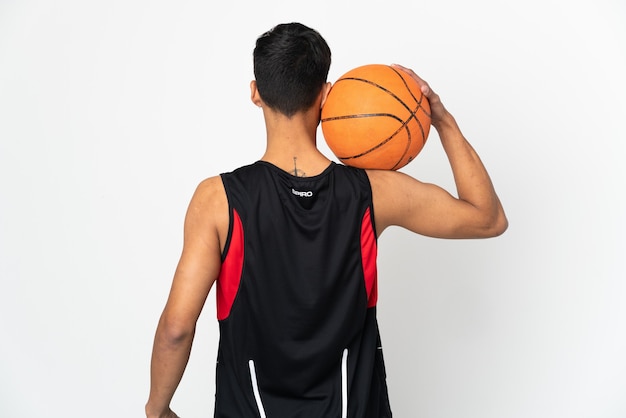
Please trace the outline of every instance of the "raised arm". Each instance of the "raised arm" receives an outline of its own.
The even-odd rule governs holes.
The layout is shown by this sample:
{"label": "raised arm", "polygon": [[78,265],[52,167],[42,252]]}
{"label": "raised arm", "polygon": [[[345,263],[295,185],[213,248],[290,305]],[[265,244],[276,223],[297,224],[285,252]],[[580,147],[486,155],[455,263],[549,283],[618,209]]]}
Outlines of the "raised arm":
{"label": "raised arm", "polygon": [[190,203],[185,220],[183,251],[176,270],[168,299],[158,324],[154,342],[151,365],[151,381],[150,396],[145,408],[147,418],[177,418],[170,408],[170,403],[187,364],[195,332],[196,323],[212,286],[219,274],[221,263],[221,251],[228,227],[228,208],[224,190],[220,177],[215,177],[206,180],[199,185]]}
{"label": "raised arm", "polygon": [[411,70],[400,66],[395,67],[405,71],[419,83],[431,106],[432,125],[437,131],[450,164],[456,185],[458,198],[438,186],[421,182],[400,172],[376,170],[367,171],[372,185],[377,231],[379,235],[388,226],[397,225],[423,235],[442,238],[484,238],[500,235],[507,229],[508,223],[504,211],[488,174],[478,155],[463,135],[454,118],[444,107],[439,97],[427,84]]}

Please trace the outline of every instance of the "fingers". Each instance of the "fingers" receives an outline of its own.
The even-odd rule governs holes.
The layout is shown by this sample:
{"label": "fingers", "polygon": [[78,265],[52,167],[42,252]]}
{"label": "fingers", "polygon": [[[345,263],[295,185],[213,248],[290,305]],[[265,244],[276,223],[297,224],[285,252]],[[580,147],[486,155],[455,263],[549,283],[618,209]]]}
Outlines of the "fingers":
{"label": "fingers", "polygon": [[420,86],[421,91],[429,98],[433,94],[432,90],[426,81],[417,75],[413,70],[398,64],[392,64],[391,66],[404,72],[410,75]]}
{"label": "fingers", "polygon": [[430,105],[431,119],[431,123],[437,127],[439,122],[445,118],[448,113],[441,101],[439,95],[432,90],[428,83],[416,74],[413,70],[397,64],[392,64],[391,66],[396,69],[406,73],[418,83],[422,92],[428,100]]}

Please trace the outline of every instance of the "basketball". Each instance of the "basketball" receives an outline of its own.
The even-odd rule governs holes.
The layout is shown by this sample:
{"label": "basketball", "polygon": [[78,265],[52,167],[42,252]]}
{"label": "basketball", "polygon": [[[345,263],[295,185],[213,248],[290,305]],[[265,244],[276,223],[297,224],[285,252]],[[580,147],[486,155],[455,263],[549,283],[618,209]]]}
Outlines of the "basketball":
{"label": "basketball", "polygon": [[321,115],[321,127],[324,138],[329,148],[343,164],[360,168],[396,170],[403,167],[414,159],[425,145],[430,129],[430,105],[416,81],[404,72],[387,65],[377,64],[370,64],[355,68],[341,76],[333,85],[322,108]]}

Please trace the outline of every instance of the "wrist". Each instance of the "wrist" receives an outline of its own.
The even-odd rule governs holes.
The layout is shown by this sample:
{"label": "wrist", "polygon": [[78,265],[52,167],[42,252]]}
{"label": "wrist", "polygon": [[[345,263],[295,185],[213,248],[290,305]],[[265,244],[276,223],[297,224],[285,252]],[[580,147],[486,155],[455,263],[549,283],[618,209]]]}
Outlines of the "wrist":
{"label": "wrist", "polygon": [[145,409],[146,418],[162,418],[169,417],[170,409],[169,407],[161,408],[163,407],[159,408],[155,407],[148,402],[148,404],[146,404]]}
{"label": "wrist", "polygon": [[437,118],[431,121],[433,127],[440,133],[443,131],[451,129],[458,129],[456,121],[452,115],[447,111]]}

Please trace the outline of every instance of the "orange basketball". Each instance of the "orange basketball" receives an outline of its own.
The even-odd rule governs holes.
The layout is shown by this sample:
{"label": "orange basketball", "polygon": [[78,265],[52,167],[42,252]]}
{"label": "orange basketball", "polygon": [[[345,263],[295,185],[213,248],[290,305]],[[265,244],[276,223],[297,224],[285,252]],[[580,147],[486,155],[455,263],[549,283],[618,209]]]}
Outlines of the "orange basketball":
{"label": "orange basketball", "polygon": [[430,130],[430,108],[428,100],[421,91],[419,85],[407,73],[387,65],[371,64],[355,68],[342,76],[332,86],[321,112],[321,125],[324,138],[330,149],[340,161],[347,165],[363,168],[396,170],[404,166],[414,159],[424,146]]}

